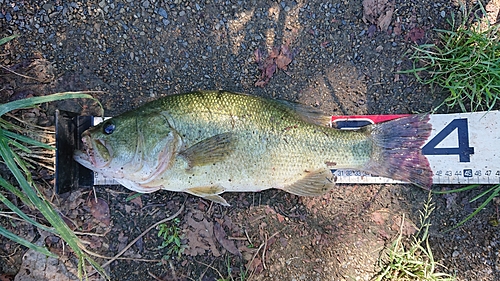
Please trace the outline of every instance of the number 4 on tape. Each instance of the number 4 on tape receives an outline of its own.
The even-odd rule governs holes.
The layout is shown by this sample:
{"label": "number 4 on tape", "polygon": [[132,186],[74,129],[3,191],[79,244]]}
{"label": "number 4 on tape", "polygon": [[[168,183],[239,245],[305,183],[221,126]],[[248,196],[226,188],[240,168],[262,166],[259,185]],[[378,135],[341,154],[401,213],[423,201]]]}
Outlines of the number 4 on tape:
{"label": "number 4 on tape", "polygon": [[[461,119],[455,119],[452,121],[428,142],[422,149],[422,153],[425,155],[459,155],[459,162],[470,162],[470,155],[474,153],[474,148],[469,146],[469,135],[467,119],[463,118]],[[458,140],[458,147],[454,148],[437,148],[436,146],[443,141],[446,137],[452,133],[457,128]]]}

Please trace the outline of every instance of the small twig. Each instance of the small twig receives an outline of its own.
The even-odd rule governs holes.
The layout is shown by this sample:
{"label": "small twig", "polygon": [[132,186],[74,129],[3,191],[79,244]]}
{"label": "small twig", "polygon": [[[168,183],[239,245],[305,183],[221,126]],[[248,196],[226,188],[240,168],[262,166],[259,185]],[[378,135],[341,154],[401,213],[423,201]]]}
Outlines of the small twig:
{"label": "small twig", "polygon": [[8,113],[4,115],[7,116],[10,118],[12,118],[28,127],[30,127],[41,130],[42,131],[41,133],[51,134],[54,135],[55,133],[55,129],[53,126],[47,127],[37,125],[26,121],[18,117],[11,113]]}
{"label": "small twig", "polygon": [[106,236],[110,231],[109,229],[107,232],[101,234],[99,233],[84,232],[74,231],[73,232],[77,235],[93,236],[102,237]]}
{"label": "small twig", "polygon": [[249,236],[247,231],[246,230],[245,228],[244,230],[244,234],[245,232],[246,237],[248,240],[250,244],[250,245],[254,245],[253,244]]}
{"label": "small twig", "polygon": [[130,191],[119,191],[108,188],[105,188],[105,191],[108,193],[110,193],[116,196],[118,195],[125,194],[130,194]]}
{"label": "small twig", "polygon": [[202,275],[201,277],[200,275],[200,281],[201,279],[206,272],[209,267],[210,268],[215,271],[216,271],[218,275],[219,275],[221,279],[224,279],[224,276],[215,268],[211,265],[214,261],[209,265],[205,263],[199,261],[195,261],[203,265],[207,266],[207,269],[206,268]]}
{"label": "small twig", "polygon": [[228,236],[228,239],[231,240],[246,241],[249,239],[246,237],[238,237]]}
{"label": "small twig", "polygon": [[[253,256],[249,264],[252,265],[253,262],[259,253],[261,248],[265,245],[263,244],[261,244]],[[253,269],[252,273],[254,271]]]}
{"label": "small twig", "polygon": [[[90,255],[104,259],[126,260],[140,261],[143,262],[153,262],[157,263],[162,261],[160,260],[153,260],[137,258],[129,257],[110,257],[102,255],[99,254],[91,251],[85,248],[82,248],[83,251]],[[88,276],[90,276],[98,272],[93,272],[93,273]]]}
{"label": "small twig", "polygon": [[37,78],[32,77],[21,74],[14,71],[0,64],[0,68],[2,68],[7,71],[17,75],[21,77],[34,80],[39,81]]}
{"label": "small twig", "polygon": [[93,185],[93,188],[92,186],[95,202],[96,203],[98,203],[98,200],[95,188],[95,185]]}
{"label": "small twig", "polygon": [[265,236],[265,240],[264,245],[262,252],[262,261],[263,267],[266,271],[267,269],[267,267],[265,263],[265,254],[267,246],[268,239],[267,234],[266,232]]}
{"label": "small twig", "polygon": [[[13,256],[17,253],[17,250],[22,246],[18,244],[18,245],[11,254],[5,255],[7,256],[1,255],[0,254],[0,258],[9,258]],[[5,252],[7,253],[6,250]]]}
{"label": "small twig", "polygon": [[148,275],[149,275],[154,279],[160,281],[165,281],[161,279],[160,278],[153,274],[148,270]]}

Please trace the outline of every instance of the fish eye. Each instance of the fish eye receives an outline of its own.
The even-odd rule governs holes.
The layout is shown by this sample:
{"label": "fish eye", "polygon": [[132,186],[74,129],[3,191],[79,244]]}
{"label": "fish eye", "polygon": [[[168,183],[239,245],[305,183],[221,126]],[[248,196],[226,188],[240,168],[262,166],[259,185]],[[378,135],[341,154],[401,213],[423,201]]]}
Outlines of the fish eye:
{"label": "fish eye", "polygon": [[113,133],[116,127],[115,124],[114,124],[110,122],[109,122],[103,125],[103,132],[108,135]]}

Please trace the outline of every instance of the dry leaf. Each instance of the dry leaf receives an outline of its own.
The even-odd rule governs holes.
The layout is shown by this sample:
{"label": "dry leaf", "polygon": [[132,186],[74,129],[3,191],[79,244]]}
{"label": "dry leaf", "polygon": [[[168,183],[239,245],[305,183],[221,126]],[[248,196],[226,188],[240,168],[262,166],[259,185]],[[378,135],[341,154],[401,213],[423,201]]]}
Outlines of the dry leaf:
{"label": "dry leaf", "polygon": [[267,58],[262,63],[262,54],[258,49],[254,52],[255,60],[259,65],[258,69],[261,71],[261,75],[259,79],[255,84],[256,87],[264,87],[270,80],[278,68],[279,69],[286,71],[288,65],[292,62],[293,58],[293,53],[289,50],[288,42],[279,48],[275,47],[273,48]]}
{"label": "dry leaf", "polygon": [[234,240],[229,240],[226,233],[221,225],[217,222],[215,222],[213,230],[214,232],[215,237],[217,240],[223,247],[225,249],[229,252],[234,255],[241,256],[241,254],[234,242]]}
{"label": "dry leaf", "polygon": [[270,54],[269,53],[269,58],[273,58],[271,59],[277,58],[280,53],[280,49],[276,47],[273,47],[273,48]]}
{"label": "dry leaf", "polygon": [[139,197],[135,197],[134,199],[130,200],[130,202],[135,204],[136,205],[140,208],[144,207],[143,206],[143,205],[142,201],[141,196],[137,196]]}
{"label": "dry leaf", "polygon": [[371,23],[376,25],[382,31],[387,31],[388,28],[392,20],[392,16],[394,12],[394,2],[389,0],[363,0],[363,21],[366,23]]}
{"label": "dry leaf", "polygon": [[252,272],[257,275],[263,271],[263,267],[262,260],[258,257],[257,257],[252,260],[251,260],[246,264],[246,268],[248,272]]}
{"label": "dry leaf", "polygon": [[186,216],[186,222],[187,226],[186,233],[187,244],[188,248],[183,252],[187,255],[195,256],[204,254],[206,250],[207,251],[212,251],[213,256],[217,257],[221,255],[218,249],[217,249],[213,230],[214,228],[213,223],[207,220],[202,212],[197,210],[194,210]]}
{"label": "dry leaf", "polygon": [[110,225],[110,212],[109,207],[106,201],[100,198],[97,198],[97,200],[93,198],[93,199],[89,200],[88,205],[89,208],[93,217],[106,225]]}
{"label": "dry leaf", "polygon": [[415,27],[411,29],[406,36],[406,40],[410,39],[413,42],[419,44],[423,38],[425,34],[425,32],[422,28],[418,27]]}
{"label": "dry leaf", "polygon": [[278,56],[276,60],[276,64],[279,70],[280,69],[285,70],[287,69],[287,65],[291,63],[292,60],[285,56],[282,55]]}
{"label": "dry leaf", "polygon": [[276,70],[276,63],[275,65],[274,61],[270,61],[272,62],[266,63],[265,74],[265,75],[267,78],[271,78],[275,72]]}

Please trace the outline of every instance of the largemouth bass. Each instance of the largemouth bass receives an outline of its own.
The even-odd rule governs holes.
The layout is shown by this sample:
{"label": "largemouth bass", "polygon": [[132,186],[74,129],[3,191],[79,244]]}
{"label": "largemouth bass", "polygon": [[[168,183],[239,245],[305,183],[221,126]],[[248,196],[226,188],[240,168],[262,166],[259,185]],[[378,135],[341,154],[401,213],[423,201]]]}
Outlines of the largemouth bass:
{"label": "largemouth bass", "polygon": [[432,185],[432,172],[425,156],[421,154],[421,147],[431,133],[428,115],[416,115],[378,124],[366,126],[358,130],[340,130],[326,126],[331,118],[310,107],[296,103],[222,91],[199,91],[168,96],[107,120],[82,134],[83,150],[75,152],[74,159],[84,166],[116,181],[131,190],[142,193],[154,192],[160,189],[190,193],[225,205],[229,204],[219,195],[224,192],[256,192],[267,189],[276,188],[301,196],[313,196],[323,194],[334,187],[335,181],[330,169],[349,168],[408,182],[427,188]]}

